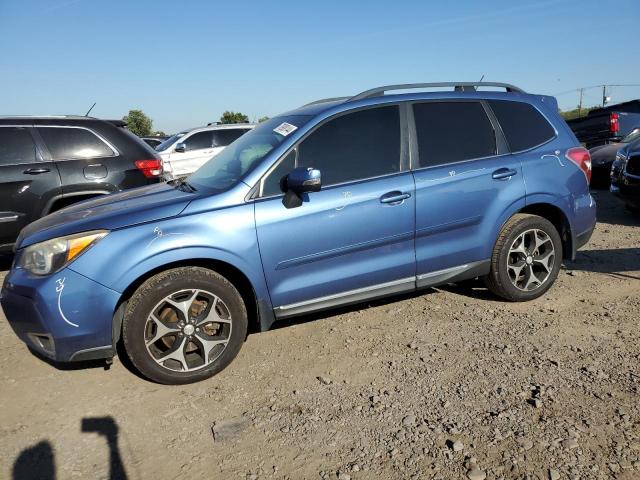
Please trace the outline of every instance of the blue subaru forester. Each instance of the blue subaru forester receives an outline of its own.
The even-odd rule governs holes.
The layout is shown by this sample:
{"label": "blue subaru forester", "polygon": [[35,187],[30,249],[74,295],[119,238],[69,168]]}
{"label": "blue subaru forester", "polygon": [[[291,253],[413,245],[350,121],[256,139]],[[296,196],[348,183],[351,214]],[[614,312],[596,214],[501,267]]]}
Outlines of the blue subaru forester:
{"label": "blue subaru forester", "polygon": [[596,223],[596,205],[589,192],[590,158],[559,115],[553,97],[529,94],[507,83],[455,83],[398,85],[375,88],[352,97],[318,101],[261,123],[189,177],[86,201],[43,218],[24,228],[17,242],[14,264],[3,285],[1,304],[15,332],[33,350],[60,362],[114,357],[119,340],[136,368],[149,379],[168,384],[188,383],[210,377],[226,367],[238,353],[250,327],[266,331],[276,319],[481,276],[490,290],[508,301],[526,301],[542,295],[556,279],[562,260],[572,257],[590,237]]}

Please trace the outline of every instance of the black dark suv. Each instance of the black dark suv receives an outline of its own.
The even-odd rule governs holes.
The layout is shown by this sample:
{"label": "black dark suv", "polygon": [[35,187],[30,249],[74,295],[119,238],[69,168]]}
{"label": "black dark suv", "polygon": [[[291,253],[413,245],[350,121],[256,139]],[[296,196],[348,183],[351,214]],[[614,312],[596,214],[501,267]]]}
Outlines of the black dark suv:
{"label": "black dark suv", "polygon": [[10,251],[21,229],[29,223],[47,214],[76,202],[100,195],[158,182],[162,173],[161,159],[152,148],[124,128],[125,124],[120,121],[109,121],[86,117],[67,117],[0,117],[0,253]]}

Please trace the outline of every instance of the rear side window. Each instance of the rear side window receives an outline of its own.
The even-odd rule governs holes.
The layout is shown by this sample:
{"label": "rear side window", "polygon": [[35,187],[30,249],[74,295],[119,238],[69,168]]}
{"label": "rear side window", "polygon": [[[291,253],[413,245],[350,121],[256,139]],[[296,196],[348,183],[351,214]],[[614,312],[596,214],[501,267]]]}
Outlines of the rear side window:
{"label": "rear side window", "polygon": [[54,160],[71,159],[80,159],[98,157],[113,156],[114,152],[108,145],[92,132],[83,128],[72,128],[64,127],[60,128],[46,127],[39,127],[38,131],[48,148]]}
{"label": "rear side window", "polygon": [[31,135],[28,129],[19,127],[0,127],[0,165],[7,165],[29,163],[34,163],[36,160],[35,145]]}
{"label": "rear side window", "polygon": [[516,152],[526,150],[542,144],[546,142],[555,136],[555,131],[551,125],[537,109],[531,105],[527,103],[504,100],[489,100],[488,103],[495,114],[505,135],[511,151]]}
{"label": "rear side window", "polygon": [[413,104],[413,109],[417,136],[419,159],[419,167],[428,167],[495,155],[496,151],[495,131],[481,103],[477,102],[429,102]]}
{"label": "rear side window", "polygon": [[227,146],[230,144],[242,135],[247,132],[247,129],[226,129],[224,130],[218,130],[214,132],[214,146],[218,147],[223,146]]}
{"label": "rear side window", "polygon": [[312,167],[321,170],[323,186],[379,176],[400,171],[400,130],[399,109],[396,105],[387,107],[373,108],[343,115],[322,125],[299,145],[298,167]]}
{"label": "rear side window", "polygon": [[187,151],[203,149],[210,148],[213,146],[213,131],[204,131],[193,134],[183,141],[185,144]]}

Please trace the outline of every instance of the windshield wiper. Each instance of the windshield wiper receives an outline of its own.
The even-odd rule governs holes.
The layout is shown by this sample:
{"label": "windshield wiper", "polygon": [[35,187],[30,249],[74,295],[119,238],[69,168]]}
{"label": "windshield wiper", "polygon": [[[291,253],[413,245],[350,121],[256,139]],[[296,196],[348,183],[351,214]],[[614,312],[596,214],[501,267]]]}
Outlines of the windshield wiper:
{"label": "windshield wiper", "polygon": [[181,177],[174,179],[167,182],[176,188],[182,191],[189,192],[195,192],[196,188],[189,184],[185,177]]}

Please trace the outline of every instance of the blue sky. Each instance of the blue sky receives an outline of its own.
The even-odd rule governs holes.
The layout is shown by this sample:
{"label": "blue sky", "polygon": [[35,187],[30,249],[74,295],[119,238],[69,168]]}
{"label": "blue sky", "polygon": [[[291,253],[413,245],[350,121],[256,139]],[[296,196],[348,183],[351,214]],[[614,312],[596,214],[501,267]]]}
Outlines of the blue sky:
{"label": "blue sky", "polygon": [[[242,111],[254,119],[262,115],[272,116],[318,98],[353,94],[380,84],[415,82],[487,79],[513,83],[533,93],[556,94],[581,87],[607,83],[640,83],[640,62],[635,54],[640,43],[640,1],[620,0],[614,3],[593,0],[469,1],[316,1],[227,1],[13,0],[0,0],[0,114],[84,114],[94,101],[98,103],[91,114],[102,118],[120,118],[131,108],[142,108],[154,121],[154,127],[170,132],[216,120],[224,110]],[[611,89],[612,102],[640,97],[640,87]],[[575,92],[557,96],[562,108],[577,106],[579,95]],[[600,89],[585,91],[585,104],[599,103]]]}

